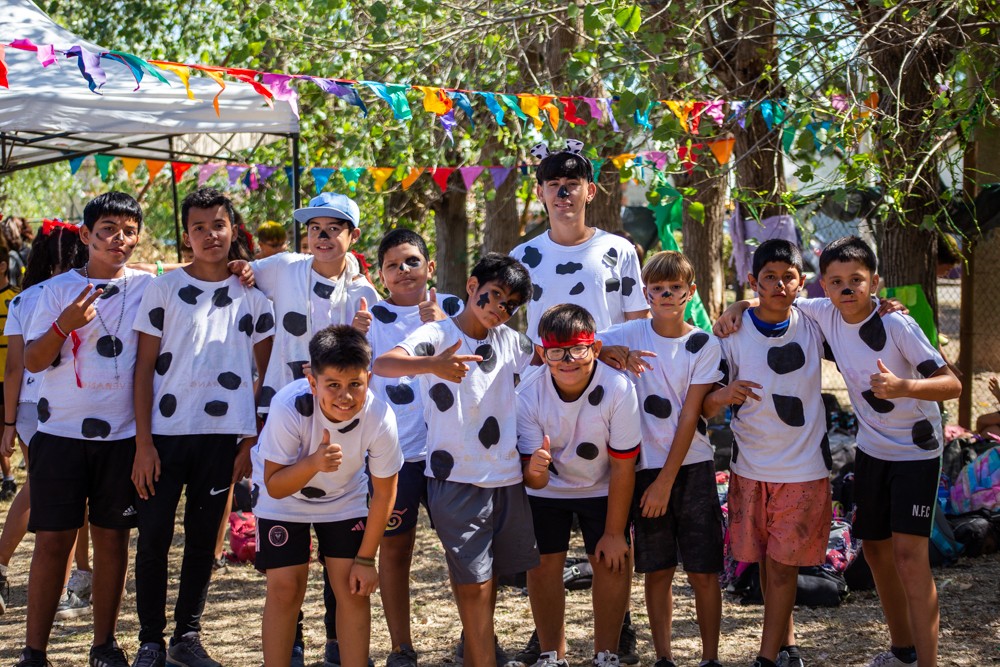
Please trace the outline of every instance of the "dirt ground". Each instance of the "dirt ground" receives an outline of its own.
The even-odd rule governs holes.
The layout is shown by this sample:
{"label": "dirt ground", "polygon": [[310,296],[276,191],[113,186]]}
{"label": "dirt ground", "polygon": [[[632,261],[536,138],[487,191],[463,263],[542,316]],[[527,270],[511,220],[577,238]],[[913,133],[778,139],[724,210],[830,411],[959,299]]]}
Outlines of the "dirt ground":
{"label": "dirt ground", "polygon": [[[1000,553],[985,557],[961,560],[957,565],[935,571],[941,602],[941,665],[1000,665]],[[249,565],[235,565],[217,574],[213,580],[204,621],[203,638],[212,655],[225,665],[256,666],[261,663],[260,623],[265,591],[263,578]],[[854,593],[842,606],[832,609],[796,608],[795,616],[799,640],[807,665],[866,665],[872,654],[889,643],[874,593]],[[412,582],[413,634],[422,665],[448,665],[461,628],[448,585],[442,548],[423,517],[419,528]],[[19,547],[9,569],[11,594],[6,615],[0,616],[0,664],[13,664],[23,644],[28,566],[34,542],[30,534]],[[744,606],[730,596],[724,596],[721,660],[727,665],[750,665],[755,656],[760,634],[762,606]],[[680,667],[699,664],[700,650],[692,593],[681,574],[675,584],[674,659]],[[527,640],[532,624],[526,593],[522,589],[502,588],[499,596],[496,627],[502,645],[513,652]],[[54,665],[86,665],[91,636],[90,616],[57,624],[53,631],[49,656]],[[567,593],[568,660],[574,665],[589,665],[591,653],[589,590]],[[314,564],[306,600],[307,665],[321,666],[323,642],[321,568]],[[635,578],[632,597],[632,616],[638,632],[642,665],[652,667],[654,659],[644,606],[641,579]],[[131,656],[137,651],[134,587],[130,574],[117,639]],[[390,648],[377,593],[373,598],[372,658],[381,667]],[[171,587],[168,604],[173,604],[183,540],[179,516],[171,560]],[[0,505],[0,519],[5,515],[8,504]]]}

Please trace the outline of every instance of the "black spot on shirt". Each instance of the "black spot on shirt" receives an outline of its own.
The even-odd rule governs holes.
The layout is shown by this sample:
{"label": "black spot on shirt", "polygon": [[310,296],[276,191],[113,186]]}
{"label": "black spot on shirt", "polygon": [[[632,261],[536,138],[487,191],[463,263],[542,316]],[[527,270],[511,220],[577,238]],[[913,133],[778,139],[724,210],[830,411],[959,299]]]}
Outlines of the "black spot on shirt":
{"label": "black spot on shirt", "polygon": [[452,316],[456,315],[461,310],[461,300],[454,296],[450,296],[441,303],[441,308],[447,315]]}
{"label": "black spot on shirt", "polygon": [[317,487],[307,486],[301,489],[299,493],[303,496],[309,499],[317,499],[325,496],[325,492]]}
{"label": "black spot on shirt", "polygon": [[707,436],[708,426],[707,421],[702,417],[699,416],[698,421],[696,426],[697,432],[704,436]]}
{"label": "black spot on shirt", "polygon": [[493,347],[487,343],[485,343],[478,346],[475,351],[474,354],[482,357],[482,361],[478,363],[478,368],[487,373],[492,372],[496,367],[498,359]]}
{"label": "black spot on shirt", "polygon": [[249,313],[245,313],[240,319],[238,325],[238,330],[244,333],[248,336],[252,336],[254,329],[253,316]]}
{"label": "black spot on shirt", "polygon": [[242,384],[242,380],[236,373],[226,371],[219,374],[217,378],[218,383],[224,388],[230,390],[238,390]]}
{"label": "black spot on shirt", "polygon": [[620,281],[616,278],[610,278],[605,281],[605,289],[607,293],[615,292],[619,290],[621,285]]}
{"label": "black spot on shirt", "polygon": [[858,329],[859,336],[864,343],[870,348],[875,351],[880,351],[884,348],[887,341],[887,336],[881,316],[876,313]]}
{"label": "black spot on shirt", "polygon": [[229,406],[227,402],[219,400],[214,400],[206,403],[204,407],[205,413],[211,416],[220,417],[227,414]]}
{"label": "black spot on shirt", "polygon": [[772,394],[772,399],[776,413],[781,421],[790,426],[797,427],[804,426],[805,422],[804,413],[804,407],[800,398],[793,396],[785,396],[777,394]]}
{"label": "black spot on shirt", "polygon": [[313,284],[313,292],[322,299],[329,299],[335,290],[335,286],[319,282]]}
{"label": "black spot on shirt", "polygon": [[862,396],[867,403],[879,414],[885,414],[890,412],[895,408],[894,403],[888,400],[876,397],[871,389],[862,392]]}
{"label": "black spot on shirt", "polygon": [[805,363],[805,355],[801,346],[796,341],[783,346],[769,348],[767,354],[767,363],[770,369],[780,375],[791,373],[804,367]]}
{"label": "black spot on shirt", "polygon": [[595,443],[585,442],[578,445],[576,449],[576,452],[579,457],[588,460],[593,460],[597,458],[599,454],[599,449]]}
{"label": "black spot on shirt", "polygon": [[266,333],[270,331],[274,328],[275,323],[273,315],[269,312],[263,312],[258,318],[255,327],[255,331],[260,334]]}
{"label": "black spot on shirt", "polygon": [[350,432],[354,430],[360,423],[360,419],[355,419],[345,426],[345,427],[337,429],[339,433],[345,434]]}
{"label": "black spot on shirt", "polygon": [[451,389],[445,384],[441,382],[435,384],[429,389],[428,394],[440,412],[445,412],[451,408],[455,403],[455,399]]}
{"label": "black spot on shirt", "polygon": [[737,442],[735,438],[732,444],[731,457],[731,464],[735,464],[737,462],[739,454],[739,447]]}
{"label": "black spot on shirt", "polygon": [[164,394],[159,401],[159,410],[162,416],[166,418],[170,417],[175,413],[177,406],[177,398],[172,394]]}
{"label": "black spot on shirt", "polygon": [[43,397],[37,401],[36,408],[39,422],[44,423],[48,421],[51,416],[48,399]]}
{"label": "black spot on shirt", "polygon": [[696,332],[689,337],[685,344],[685,349],[692,354],[699,352],[708,342],[710,338],[708,334],[704,332]]}
{"label": "black spot on shirt", "polygon": [[255,508],[256,505],[259,499],[260,488],[258,484],[253,484],[250,495],[251,503],[251,509]]}
{"label": "black spot on shirt", "polygon": [[373,317],[379,321],[386,324],[394,322],[397,318],[397,314],[392,312],[388,309],[381,305],[375,305],[370,308]]}
{"label": "black spot on shirt", "polygon": [[828,361],[832,362],[836,364],[836,359],[832,350],[827,341],[823,340],[823,358]]}
{"label": "black spot on shirt", "polygon": [[422,356],[426,357],[435,355],[436,350],[433,344],[428,342],[420,342],[414,348],[414,356]]}
{"label": "black spot on shirt", "polygon": [[616,248],[610,248],[604,256],[603,255],[602,261],[604,264],[612,268],[616,267],[618,262],[618,252]]}
{"label": "black spot on shirt", "polygon": [[437,450],[432,453],[430,457],[430,465],[431,471],[434,477],[439,480],[448,480],[455,464],[454,458],[449,452],[442,450]]}
{"label": "black spot on shirt", "polygon": [[585,286],[582,282],[578,282],[570,289],[569,294],[573,296],[579,295],[585,291]]}
{"label": "black spot on shirt", "polygon": [[267,386],[263,386],[260,392],[259,403],[260,407],[269,407],[273,399],[276,394],[276,390],[274,388]]}
{"label": "black spot on shirt", "polygon": [[722,380],[721,378],[720,383],[724,385],[728,385],[730,381],[730,368],[728,362],[725,358],[720,359],[719,369],[723,375]]}
{"label": "black spot on shirt", "polygon": [[932,359],[929,359],[917,365],[917,371],[925,378],[931,377],[939,368],[939,367],[936,361]]}
{"label": "black spot on shirt", "polygon": [[94,288],[103,290],[100,299],[108,299],[120,293],[121,290],[117,284],[101,284],[103,285],[98,285]]}
{"label": "black spot on shirt", "polygon": [[111,425],[106,421],[96,418],[85,418],[82,423],[81,432],[84,438],[107,438],[111,432]]}
{"label": "black spot on shirt", "polygon": [[96,349],[99,355],[104,357],[111,358],[118,356],[122,353],[123,345],[122,340],[112,335],[107,335],[99,338],[96,344]]}
{"label": "black spot on shirt", "polygon": [[567,275],[575,273],[583,269],[583,264],[576,262],[568,262],[563,264],[557,264],[555,269],[557,275]]}
{"label": "black spot on shirt", "polygon": [[163,331],[165,311],[163,307],[157,307],[150,310],[148,314],[148,318],[151,325],[158,330]]}
{"label": "black spot on shirt", "polygon": [[303,368],[304,364],[308,362],[305,361],[294,361],[286,363],[291,373],[294,380],[297,380],[305,378],[305,372]]}
{"label": "black spot on shirt", "polygon": [[168,372],[172,362],[172,353],[167,352],[158,355],[155,365],[155,369],[156,373],[162,376]]}
{"label": "black spot on shirt", "polygon": [[51,365],[51,368],[57,368],[61,363],[61,355],[57,354],[57,355],[54,359]]}
{"label": "black spot on shirt", "polygon": [[386,385],[385,389],[387,397],[393,404],[400,405],[406,405],[412,403],[415,399],[415,395],[413,390],[408,384],[401,384],[397,385]]}
{"label": "black spot on shirt", "polygon": [[184,302],[191,305],[195,305],[197,303],[197,299],[204,291],[193,285],[188,285],[178,290],[178,297]]}
{"label": "black spot on shirt", "polygon": [[829,438],[827,434],[824,434],[820,444],[821,451],[825,465],[828,471],[832,471],[833,463]]}
{"label": "black spot on shirt", "polygon": [[532,283],[532,300],[537,302],[542,296],[543,292],[543,288],[539,285]]}
{"label": "black spot on shirt", "polygon": [[661,419],[666,419],[670,417],[672,410],[671,402],[666,398],[654,395],[648,395],[643,403],[643,409],[646,413]]}
{"label": "black spot on shirt", "polygon": [[500,426],[498,420],[494,417],[490,415],[484,422],[478,434],[479,439],[483,446],[488,449],[498,443],[500,439]]}
{"label": "black spot on shirt", "polygon": [[605,390],[602,385],[597,385],[588,395],[588,401],[590,405],[594,406],[598,406],[604,398]]}
{"label": "black spot on shirt", "polygon": [[550,461],[548,466],[548,470],[551,474],[555,476],[559,476],[559,473],[553,461]]}
{"label": "black spot on shirt", "polygon": [[213,305],[218,308],[223,308],[232,304],[233,300],[229,295],[229,288],[228,285],[219,288],[214,291],[212,299]]}
{"label": "black spot on shirt", "polygon": [[630,296],[633,290],[636,285],[636,279],[626,276],[622,278],[622,295],[626,297]]}
{"label": "black spot on shirt", "polygon": [[531,246],[527,246],[521,259],[521,260],[525,265],[532,269],[537,267],[540,263],[542,259],[541,253],[535,248]]}
{"label": "black spot on shirt", "polygon": [[530,338],[528,338],[525,334],[518,332],[518,346],[521,352],[528,354],[532,353],[533,349],[533,344]]}
{"label": "black spot on shirt", "polygon": [[922,450],[929,451],[936,449],[940,444],[935,435],[934,428],[930,421],[926,420],[921,420],[914,425],[912,429],[912,439],[914,444]]}
{"label": "black spot on shirt", "polygon": [[285,330],[290,334],[296,336],[300,336],[305,334],[307,330],[307,318],[303,313],[289,312],[283,316],[282,324]]}
{"label": "black spot on shirt", "polygon": [[299,395],[294,400],[294,406],[297,412],[304,417],[312,417],[314,413],[314,398],[312,394],[307,392]]}

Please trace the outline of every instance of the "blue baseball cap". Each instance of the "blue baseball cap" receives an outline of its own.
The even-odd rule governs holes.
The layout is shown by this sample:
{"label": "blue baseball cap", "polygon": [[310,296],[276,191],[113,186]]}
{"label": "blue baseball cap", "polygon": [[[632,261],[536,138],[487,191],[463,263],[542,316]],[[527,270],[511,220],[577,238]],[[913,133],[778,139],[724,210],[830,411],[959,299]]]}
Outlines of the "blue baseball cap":
{"label": "blue baseball cap", "polygon": [[354,228],[358,228],[360,216],[359,208],[355,201],[345,195],[337,193],[325,192],[310,200],[309,206],[295,210],[293,214],[294,220],[298,223],[305,223],[314,218],[321,217],[329,217],[349,221]]}

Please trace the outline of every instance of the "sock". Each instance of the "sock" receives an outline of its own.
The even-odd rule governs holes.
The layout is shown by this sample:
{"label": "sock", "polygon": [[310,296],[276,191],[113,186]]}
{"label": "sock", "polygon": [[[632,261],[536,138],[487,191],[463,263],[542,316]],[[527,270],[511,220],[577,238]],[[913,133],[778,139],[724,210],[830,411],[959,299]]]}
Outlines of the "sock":
{"label": "sock", "polygon": [[801,658],[798,645],[789,645],[787,646],[782,646],[779,650],[786,653],[790,659],[796,659]]}
{"label": "sock", "polygon": [[761,656],[758,656],[754,664],[754,667],[777,667],[776,663]]}
{"label": "sock", "polygon": [[624,625],[629,627],[632,623],[631,615],[629,610],[627,610],[624,617],[623,624]]}
{"label": "sock", "polygon": [[917,659],[916,651],[914,646],[902,647],[890,646],[891,651],[896,658],[905,663],[915,663]]}
{"label": "sock", "polygon": [[0,577],[6,577],[8,569],[7,565],[0,564]]}
{"label": "sock", "polygon": [[15,479],[14,478],[12,474],[8,474],[3,477],[3,481],[12,481]]}

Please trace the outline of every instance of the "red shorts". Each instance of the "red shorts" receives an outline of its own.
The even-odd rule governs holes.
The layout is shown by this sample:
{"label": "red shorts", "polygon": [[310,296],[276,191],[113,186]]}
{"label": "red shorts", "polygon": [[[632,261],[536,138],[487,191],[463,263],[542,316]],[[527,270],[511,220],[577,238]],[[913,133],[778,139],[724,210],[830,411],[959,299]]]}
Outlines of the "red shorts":
{"label": "red shorts", "polygon": [[739,562],[763,562],[768,555],[773,561],[792,566],[812,566],[822,564],[825,560],[829,537],[832,514],[830,482],[828,478],[808,482],[790,483],[769,483],[744,478],[734,473],[730,479],[728,499],[732,556]]}

